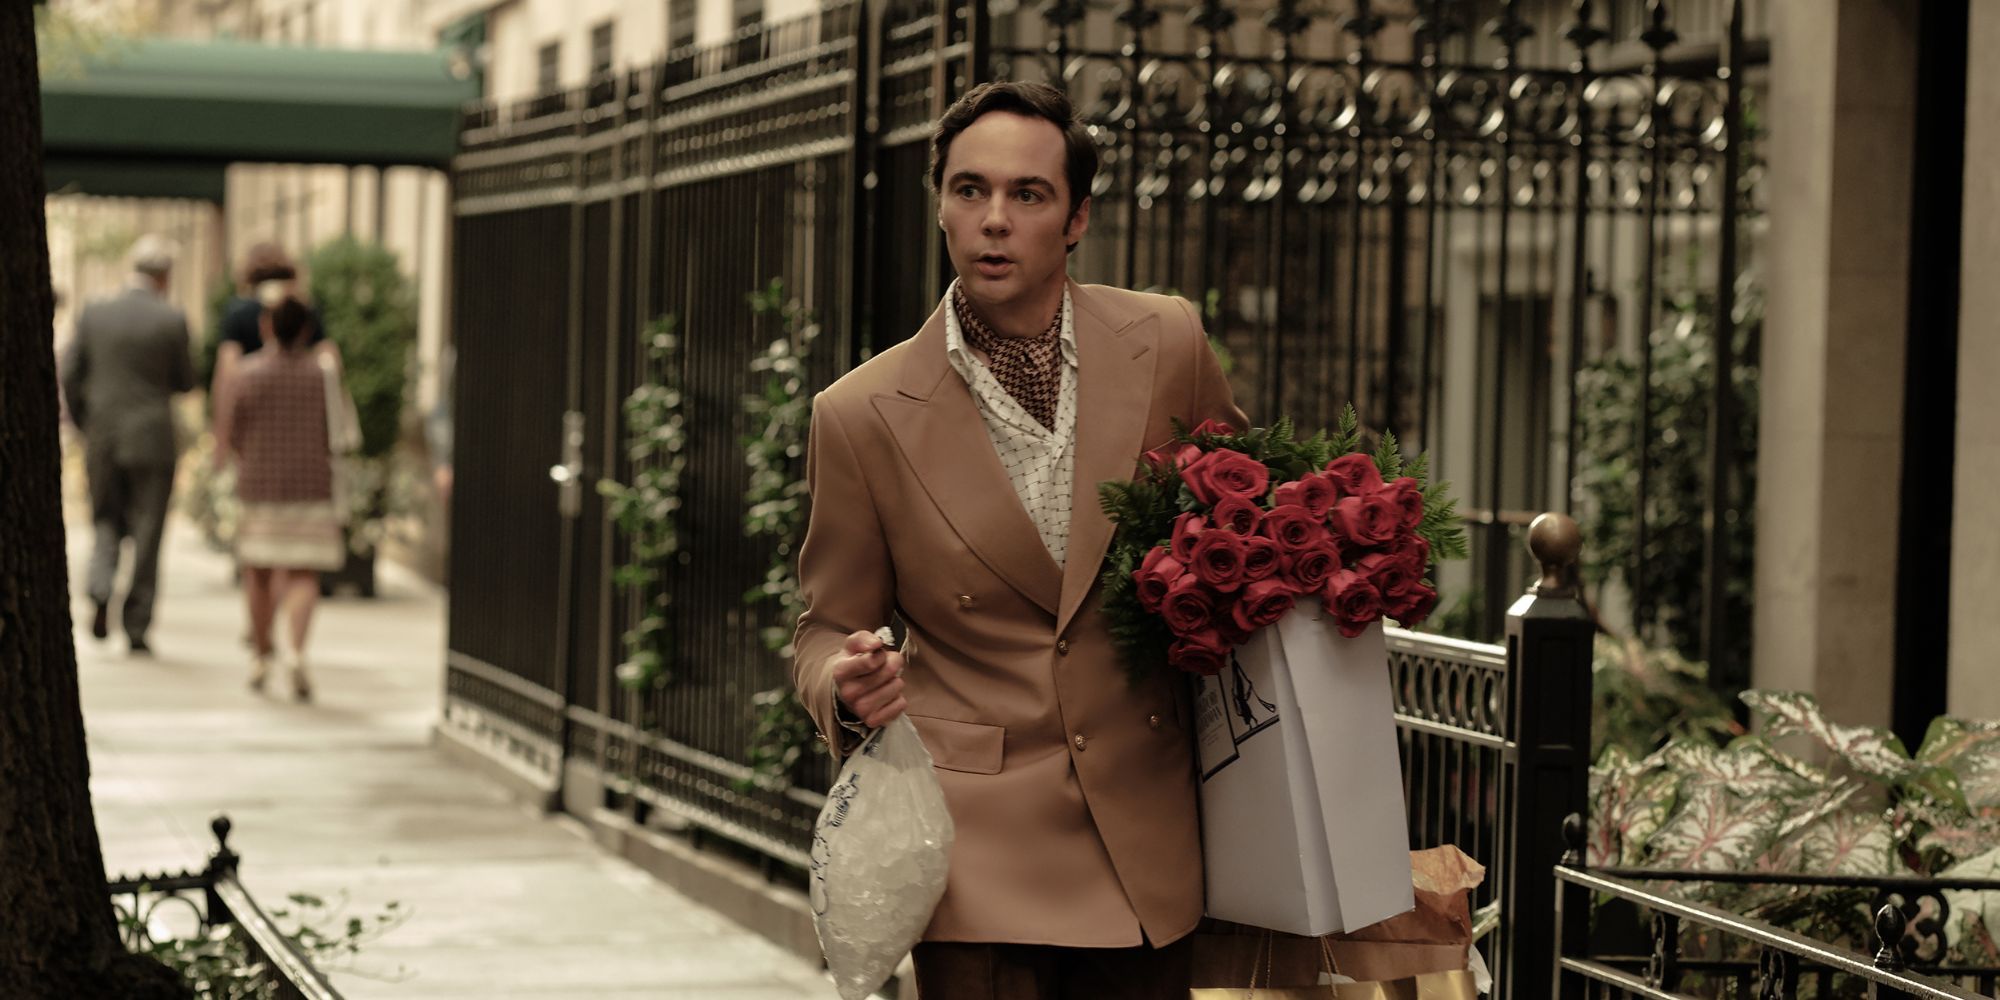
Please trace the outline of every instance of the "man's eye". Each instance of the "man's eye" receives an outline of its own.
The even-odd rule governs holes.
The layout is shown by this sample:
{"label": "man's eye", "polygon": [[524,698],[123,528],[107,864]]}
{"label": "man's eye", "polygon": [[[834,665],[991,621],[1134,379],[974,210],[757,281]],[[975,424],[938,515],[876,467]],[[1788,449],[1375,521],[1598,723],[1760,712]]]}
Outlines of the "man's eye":
{"label": "man's eye", "polygon": [[1019,193],[1019,197],[1026,203],[1032,204],[1037,203],[1041,200],[1041,196],[1039,192],[1032,190],[1024,190]]}
{"label": "man's eye", "polygon": [[973,198],[978,196],[979,192],[975,185],[961,185],[957,190],[958,196],[966,198]]}

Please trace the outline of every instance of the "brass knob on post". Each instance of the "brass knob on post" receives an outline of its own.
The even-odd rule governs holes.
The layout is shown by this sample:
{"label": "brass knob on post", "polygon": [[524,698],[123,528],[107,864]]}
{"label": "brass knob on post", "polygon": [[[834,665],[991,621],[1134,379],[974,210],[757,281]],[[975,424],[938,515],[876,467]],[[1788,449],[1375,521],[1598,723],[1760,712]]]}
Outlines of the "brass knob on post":
{"label": "brass knob on post", "polygon": [[1576,564],[1581,551],[1582,542],[1580,528],[1572,518],[1558,512],[1547,512],[1536,517],[1530,524],[1528,546],[1541,568],[1541,578],[1531,589],[1531,593],[1543,597],[1575,597]]}

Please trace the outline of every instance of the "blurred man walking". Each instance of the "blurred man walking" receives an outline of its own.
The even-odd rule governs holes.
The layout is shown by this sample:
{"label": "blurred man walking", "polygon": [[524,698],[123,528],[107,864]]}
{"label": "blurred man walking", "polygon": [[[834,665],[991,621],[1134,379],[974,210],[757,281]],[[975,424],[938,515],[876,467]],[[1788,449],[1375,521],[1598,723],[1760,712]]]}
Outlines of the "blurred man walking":
{"label": "blurred man walking", "polygon": [[130,284],[120,293],[91,303],[81,312],[63,367],[63,386],[73,422],[84,435],[95,541],[86,587],[94,606],[92,633],[98,640],[108,637],[110,608],[124,540],[132,541],[132,576],[119,615],[133,655],[151,655],[145,636],[152,620],[160,547],[179,450],[170,404],[173,396],[193,389],[194,376],[185,315],[166,301],[175,247],[162,237],[147,234],[135,243],[129,258],[133,271]]}

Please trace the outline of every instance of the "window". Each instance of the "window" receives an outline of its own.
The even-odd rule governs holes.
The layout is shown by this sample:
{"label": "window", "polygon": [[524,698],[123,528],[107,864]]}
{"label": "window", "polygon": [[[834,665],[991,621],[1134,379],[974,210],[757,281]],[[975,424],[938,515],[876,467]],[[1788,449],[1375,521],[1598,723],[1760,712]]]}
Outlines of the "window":
{"label": "window", "polygon": [[591,47],[590,74],[593,79],[612,72],[614,58],[614,21],[607,20],[592,29],[590,40]]}
{"label": "window", "polygon": [[538,58],[538,93],[543,94],[553,93],[560,88],[560,42],[551,42],[540,47]]}
{"label": "window", "polygon": [[763,0],[734,0],[735,27],[739,29],[753,27],[762,22],[764,14],[764,5]]}
{"label": "window", "polygon": [[691,45],[695,42],[696,28],[696,0],[668,0],[667,15],[667,25],[668,33],[667,46],[670,51]]}

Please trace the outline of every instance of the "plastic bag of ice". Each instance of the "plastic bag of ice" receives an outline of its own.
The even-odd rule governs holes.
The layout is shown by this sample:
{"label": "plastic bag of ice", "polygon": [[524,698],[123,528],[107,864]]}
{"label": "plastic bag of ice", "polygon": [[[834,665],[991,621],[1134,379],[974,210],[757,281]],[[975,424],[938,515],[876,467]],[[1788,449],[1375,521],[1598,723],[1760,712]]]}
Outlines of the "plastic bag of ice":
{"label": "plastic bag of ice", "polygon": [[818,938],[842,1000],[862,1000],[880,989],[920,938],[945,890],[953,825],[928,752],[907,716],[901,716],[870,734],[845,762],[815,825],[811,854],[810,897]]}

